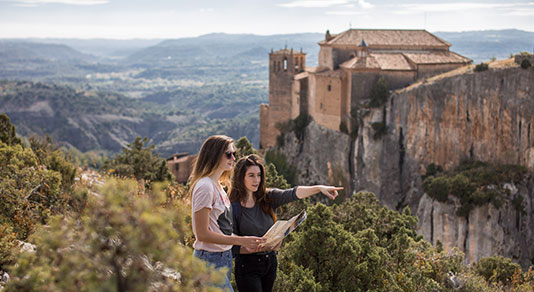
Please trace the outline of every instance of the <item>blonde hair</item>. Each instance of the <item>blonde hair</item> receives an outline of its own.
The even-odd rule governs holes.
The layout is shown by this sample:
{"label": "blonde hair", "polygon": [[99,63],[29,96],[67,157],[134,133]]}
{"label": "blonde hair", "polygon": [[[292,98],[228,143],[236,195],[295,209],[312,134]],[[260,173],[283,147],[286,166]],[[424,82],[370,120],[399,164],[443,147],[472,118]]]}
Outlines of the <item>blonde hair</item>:
{"label": "blonde hair", "polygon": [[[215,135],[207,138],[202,145],[199,153],[193,165],[193,170],[189,178],[190,186],[190,196],[196,184],[201,178],[212,175],[217,169],[221,161],[223,155],[230,145],[234,143],[233,139],[224,135]],[[230,183],[230,177],[231,171],[224,171],[219,180],[225,186],[229,187]]]}

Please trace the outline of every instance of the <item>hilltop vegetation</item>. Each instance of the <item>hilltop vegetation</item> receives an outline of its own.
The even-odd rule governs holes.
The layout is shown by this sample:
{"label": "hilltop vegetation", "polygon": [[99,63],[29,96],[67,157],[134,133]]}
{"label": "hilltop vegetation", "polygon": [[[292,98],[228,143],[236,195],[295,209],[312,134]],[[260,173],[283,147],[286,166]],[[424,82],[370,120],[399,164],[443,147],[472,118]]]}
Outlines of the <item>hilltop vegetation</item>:
{"label": "hilltop vegetation", "polygon": [[[14,153],[5,157],[13,158],[0,161],[0,171],[3,179],[0,183],[2,208],[0,212],[0,273],[8,271],[11,281],[1,283],[6,291],[90,291],[99,290],[130,291],[218,291],[209,287],[210,283],[220,283],[223,274],[207,268],[205,264],[192,256],[192,231],[187,186],[146,181],[127,178],[119,179],[108,176],[95,175],[89,180],[83,179],[74,185],[72,164],[49,143],[37,143],[29,149],[16,139],[16,131],[4,114],[1,118],[0,153]],[[499,257],[484,258],[469,268],[462,264],[463,255],[456,251],[443,251],[439,244],[434,248],[414,232],[417,221],[407,208],[400,213],[381,206],[372,193],[360,193],[340,204],[329,206],[297,202],[286,209],[308,208],[308,218],[284,243],[280,252],[276,291],[526,291],[534,289],[534,271],[522,272],[517,264]],[[151,156],[152,146],[140,145],[141,139],[136,139],[129,150],[114,159],[123,166],[135,169],[139,155],[146,157]],[[236,143],[240,156],[256,152],[244,137]],[[33,250],[21,250],[19,240],[27,241],[34,245]],[[283,184],[284,179],[274,172],[268,176]]]}

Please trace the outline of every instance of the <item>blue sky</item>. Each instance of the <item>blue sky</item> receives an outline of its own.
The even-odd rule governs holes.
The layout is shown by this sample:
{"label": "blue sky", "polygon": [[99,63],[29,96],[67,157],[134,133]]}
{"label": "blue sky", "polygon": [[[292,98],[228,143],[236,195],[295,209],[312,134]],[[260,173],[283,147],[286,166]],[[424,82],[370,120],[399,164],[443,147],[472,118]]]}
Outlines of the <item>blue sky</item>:
{"label": "blue sky", "polygon": [[368,0],[205,0],[188,1],[170,0],[0,0],[0,38],[47,37],[78,38],[175,38],[196,36],[214,32],[237,33],[249,33],[265,35],[304,32],[324,32],[328,29],[334,34],[350,28],[423,29],[433,32],[440,31],[459,31],[515,28],[534,32],[534,0],[498,0],[432,1],[410,0],[397,1],[385,0],[378,1]]}

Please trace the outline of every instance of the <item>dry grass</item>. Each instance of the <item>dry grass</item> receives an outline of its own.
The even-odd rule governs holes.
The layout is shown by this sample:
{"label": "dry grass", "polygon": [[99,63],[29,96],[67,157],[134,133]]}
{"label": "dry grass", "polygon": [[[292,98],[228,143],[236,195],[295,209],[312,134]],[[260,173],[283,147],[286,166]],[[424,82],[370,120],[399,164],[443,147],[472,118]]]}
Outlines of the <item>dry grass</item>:
{"label": "dry grass", "polygon": [[[410,90],[423,84],[430,84],[434,82],[442,79],[449,78],[455,76],[464,74],[473,73],[473,69],[475,68],[476,64],[472,64],[458,68],[454,70],[433,76],[424,79],[416,82],[407,87],[397,90],[397,92],[404,92]],[[518,67],[520,65],[515,63],[513,58],[504,59],[500,60],[485,62],[489,65],[489,69],[498,69]]]}

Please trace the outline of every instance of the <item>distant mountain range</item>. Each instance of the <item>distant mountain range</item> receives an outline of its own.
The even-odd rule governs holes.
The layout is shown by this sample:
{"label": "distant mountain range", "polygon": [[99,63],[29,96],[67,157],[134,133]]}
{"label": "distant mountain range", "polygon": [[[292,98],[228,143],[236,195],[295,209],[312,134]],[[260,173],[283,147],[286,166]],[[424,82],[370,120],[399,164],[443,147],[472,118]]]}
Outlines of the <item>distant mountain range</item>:
{"label": "distant mountain range", "polygon": [[[318,60],[319,42],[325,38],[323,33],[313,33],[261,36],[257,35],[216,33],[197,37],[165,40],[43,39],[0,39],[0,80],[9,80],[1,86],[13,89],[0,94],[0,111],[8,112],[22,135],[51,133],[57,140],[73,145],[84,151],[93,149],[118,150],[137,135],[149,137],[163,156],[185,151],[196,152],[201,142],[206,136],[217,133],[226,133],[237,139],[246,135],[257,147],[259,143],[259,104],[268,100],[268,52],[288,47],[307,54],[306,66],[316,66]],[[493,58],[502,59],[523,51],[533,52],[534,46],[534,32],[514,30],[493,31],[435,32],[437,36],[451,43],[451,50],[472,59],[476,64]]]}
{"label": "distant mountain range", "polygon": [[452,44],[451,50],[463,55],[471,59],[476,63],[478,63],[489,60],[492,58],[501,59],[509,58],[511,54],[516,54],[520,52],[527,52],[534,53],[534,32],[530,32],[512,29],[507,30],[496,30],[476,31],[454,32],[434,32],[437,36]]}

